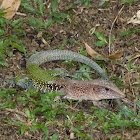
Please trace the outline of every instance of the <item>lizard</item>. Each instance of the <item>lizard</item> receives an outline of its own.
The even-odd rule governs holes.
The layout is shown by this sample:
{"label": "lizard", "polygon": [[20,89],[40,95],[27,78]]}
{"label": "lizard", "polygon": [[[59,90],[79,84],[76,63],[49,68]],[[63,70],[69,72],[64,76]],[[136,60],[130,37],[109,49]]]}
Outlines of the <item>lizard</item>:
{"label": "lizard", "polygon": [[[119,90],[116,85],[109,81],[107,76],[101,67],[95,62],[89,58],[75,52],[64,50],[47,50],[49,51],[45,51],[39,52],[31,56],[30,57],[27,61],[26,65],[30,75],[17,77],[15,79],[16,86],[17,85],[23,88],[28,88],[29,86],[33,86],[38,89],[42,92],[46,93],[47,92],[55,91],[62,92],[66,94],[65,97],[76,100],[84,99],[87,100],[93,100],[110,99],[114,99],[123,98],[125,97],[124,93]],[[84,81],[74,80],[57,77],[54,75],[58,72],[54,70],[46,70],[46,71],[39,67],[43,63],[51,61],[55,61],[56,60],[71,60],[83,63],[89,66],[95,70],[101,75],[102,79],[97,79],[88,81]]]}

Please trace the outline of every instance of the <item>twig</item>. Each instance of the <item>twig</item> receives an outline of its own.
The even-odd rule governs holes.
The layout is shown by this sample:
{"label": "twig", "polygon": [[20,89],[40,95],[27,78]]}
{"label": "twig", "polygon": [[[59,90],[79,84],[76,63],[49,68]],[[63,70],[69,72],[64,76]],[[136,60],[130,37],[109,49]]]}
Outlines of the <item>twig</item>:
{"label": "twig", "polygon": [[111,48],[110,50],[111,40],[111,34],[114,24],[116,21],[119,15],[124,7],[124,4],[118,13],[111,26],[111,28],[109,34],[109,55],[111,50]]}
{"label": "twig", "polygon": [[27,118],[27,115],[24,113],[16,109],[14,109],[6,108],[3,110],[15,113],[23,116]]}
{"label": "twig", "polygon": [[133,107],[134,107],[134,104],[133,104],[127,100],[125,99],[121,99],[122,101]]}
{"label": "twig", "polygon": [[28,16],[26,14],[18,12],[15,13],[18,15],[23,16]]}
{"label": "twig", "polygon": [[67,114],[66,118],[67,117],[73,127],[73,124],[69,116]]}
{"label": "twig", "polygon": [[[132,103],[125,99],[121,99],[121,100],[130,106],[136,108],[135,105],[136,107],[136,105]],[[138,106],[137,105],[137,109],[140,110],[140,107]],[[138,100],[137,98],[135,102]]]}

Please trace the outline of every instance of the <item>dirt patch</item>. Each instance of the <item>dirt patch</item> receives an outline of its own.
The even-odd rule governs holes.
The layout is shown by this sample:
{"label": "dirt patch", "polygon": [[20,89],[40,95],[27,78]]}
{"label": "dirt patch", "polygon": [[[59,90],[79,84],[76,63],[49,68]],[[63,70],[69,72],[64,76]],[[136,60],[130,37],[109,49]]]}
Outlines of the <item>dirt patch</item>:
{"label": "dirt patch", "polygon": [[[64,24],[54,23],[48,28],[42,31],[42,35],[47,43],[45,44],[43,43],[42,38],[37,34],[40,33],[26,24],[24,24],[22,28],[26,31],[26,36],[20,38],[25,41],[25,47],[27,52],[27,56],[20,52],[15,49],[9,49],[13,52],[14,56],[12,57],[7,56],[8,67],[0,67],[1,78],[17,76],[18,75],[27,73],[26,66],[26,60],[32,53],[36,51],[51,50],[57,49],[62,46],[64,40],[68,40],[72,39],[76,40],[80,44],[76,44],[72,42],[67,42],[61,49],[70,50],[78,53],[82,45],[85,48],[83,41],[89,44],[95,50],[99,53],[105,56],[109,55],[109,49],[107,44],[101,47],[98,47],[92,44],[98,40],[94,34],[91,34],[91,30],[96,27],[97,31],[103,34],[107,41],[109,39],[109,35],[111,28],[111,26],[119,11],[123,7],[117,1],[113,1],[106,7],[102,8],[97,6],[99,1],[94,1],[90,3],[93,7],[85,7],[82,5],[76,5],[76,8],[68,10],[65,8],[73,2],[71,1],[60,1],[59,8],[58,8],[60,12],[66,12],[70,15],[70,19],[65,21]],[[123,84],[128,88],[125,88],[125,92],[135,94],[139,94],[139,91],[135,85],[136,81],[136,77],[140,77],[138,72],[128,73],[126,69],[126,64],[127,60],[124,58],[127,56],[136,54],[140,52],[140,41],[139,34],[133,34],[129,36],[122,36],[118,35],[123,31],[131,30],[131,28],[138,29],[138,25],[127,24],[128,19],[135,15],[139,8],[139,4],[138,0],[133,4],[125,4],[121,13],[117,18],[112,30],[112,34],[114,37],[114,41],[110,49],[112,54],[119,50],[123,50],[124,53],[122,58],[119,61],[120,65],[110,62],[112,63],[105,62],[103,65],[107,70],[110,78],[113,71],[115,77],[123,77],[124,81]],[[16,126],[3,123],[8,118],[13,119],[15,114],[16,113],[1,112],[0,117],[1,120],[0,129],[1,140],[12,139],[18,139],[22,140],[26,139],[31,140],[40,140],[44,138],[44,134],[41,130],[37,130],[32,132],[28,131],[22,135],[19,133],[20,128]],[[84,132],[86,134],[90,134],[92,138],[96,140],[103,139],[108,139],[117,137],[121,137],[123,139],[133,139],[138,140],[138,130],[128,129],[121,131],[121,129],[117,130],[111,130],[106,136],[102,128],[92,129],[87,128]],[[49,139],[51,139],[52,135],[57,132],[59,140],[63,140],[65,138],[69,139],[72,132],[69,128],[59,126],[54,123],[54,124],[49,125]],[[55,62],[51,62],[43,65],[43,68],[49,68],[62,67],[66,69],[67,65]],[[89,113],[88,110],[92,107],[92,102],[88,102],[84,103],[78,103],[77,109],[82,109]],[[63,116],[58,116],[57,120],[60,124],[64,124],[66,118],[62,115]],[[24,112],[24,107],[17,103],[17,109]],[[132,62],[138,67],[140,63],[140,60],[139,58]],[[21,8],[20,12],[24,13],[29,14],[26,10]],[[37,116],[39,121],[43,122],[42,116]],[[24,17],[15,15],[15,19],[19,19]],[[79,69],[76,62],[73,69]],[[24,21],[27,21],[27,17],[25,17]],[[45,10],[49,12],[49,8]],[[78,140],[83,139],[77,137]],[[67,104],[69,102],[63,101]],[[124,71],[124,75],[123,75],[122,71]]]}

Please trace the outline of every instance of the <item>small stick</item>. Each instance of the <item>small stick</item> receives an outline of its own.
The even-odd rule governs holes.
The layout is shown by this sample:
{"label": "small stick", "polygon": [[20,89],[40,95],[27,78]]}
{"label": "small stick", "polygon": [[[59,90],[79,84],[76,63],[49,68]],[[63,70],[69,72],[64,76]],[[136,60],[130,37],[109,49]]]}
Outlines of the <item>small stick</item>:
{"label": "small stick", "polygon": [[23,116],[27,118],[27,115],[23,112],[20,111],[16,109],[5,108],[4,110],[7,111],[15,113]]}
{"label": "small stick", "polygon": [[114,20],[111,27],[109,34],[109,53],[110,55],[111,47],[110,49],[111,41],[111,33],[114,25],[119,15],[123,9],[124,7],[124,5],[123,5],[119,12],[118,13],[118,14]]}

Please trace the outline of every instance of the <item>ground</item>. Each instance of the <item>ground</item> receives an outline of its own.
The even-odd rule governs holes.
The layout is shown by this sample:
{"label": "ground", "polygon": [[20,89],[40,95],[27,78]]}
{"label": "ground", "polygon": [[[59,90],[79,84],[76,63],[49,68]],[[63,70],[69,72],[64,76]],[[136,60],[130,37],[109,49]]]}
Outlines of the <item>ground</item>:
{"label": "ground", "polygon": [[[65,1],[60,1],[58,8],[59,12],[67,13],[71,16],[65,20],[64,24],[54,23],[49,27],[45,29],[40,29],[38,30],[32,27],[28,24],[26,24],[29,16],[34,17],[35,15],[31,13],[20,5],[18,13],[19,12],[26,14],[26,16],[19,15],[15,15],[13,21],[16,19],[24,19],[25,23],[22,25],[22,29],[26,32],[26,36],[21,36],[20,39],[25,41],[24,45],[27,53],[26,55],[15,49],[9,47],[8,50],[12,51],[14,55],[11,57],[7,55],[6,59],[9,67],[0,67],[0,73],[1,78],[12,77],[14,75],[27,74],[26,65],[26,61],[34,51],[52,50],[60,48],[64,50],[71,50],[75,52],[79,52],[82,46],[85,52],[85,47],[84,42],[91,46],[95,51],[104,56],[110,55],[122,50],[123,56],[118,60],[119,64],[114,62],[101,61],[103,67],[107,70],[109,78],[115,79],[115,80],[119,77],[122,81],[122,86],[118,87],[127,95],[125,99],[129,101],[133,106],[131,106],[125,102],[120,101],[129,107],[136,113],[139,111],[135,108],[135,103],[139,98],[139,94],[138,83],[137,78],[140,78],[139,74],[140,70],[129,71],[126,65],[128,63],[127,56],[139,54],[140,52],[140,42],[139,33],[134,34],[130,35],[120,36],[121,32],[130,30],[132,28],[137,31],[138,27],[138,24],[128,24],[127,21],[136,14],[139,9],[140,4],[137,0],[133,3],[121,5],[119,1],[112,1],[108,6],[102,7],[98,7],[99,1],[90,2],[91,7],[87,7],[83,4],[75,4],[75,8],[69,10],[65,8],[71,4],[75,2],[69,0]],[[4,122],[4,120],[10,120],[14,121],[18,120],[17,117],[27,107],[31,110],[35,108],[34,104],[31,102],[25,106],[13,96],[12,100],[16,101],[16,108],[12,109],[3,109],[0,114],[0,140],[14,139],[25,140],[23,139],[34,140],[40,140],[44,138],[44,132],[40,129],[33,131],[27,131],[21,136],[20,131],[21,126],[16,125]],[[137,140],[140,138],[138,134],[139,130],[132,127],[128,128],[123,127],[123,129],[119,128],[110,131],[106,134],[104,130],[103,126],[94,128],[89,127],[80,130],[81,133],[88,134],[90,135],[91,139],[99,140],[103,139],[107,140],[112,138],[120,137],[120,139]],[[74,131],[65,125],[63,125],[69,117],[66,115],[61,114],[56,116],[55,121],[48,126],[49,134],[48,139],[51,139],[52,135],[56,133],[58,134],[58,140],[69,139],[74,139],[81,140],[82,138],[75,135]],[[77,104],[77,101],[73,101],[72,105],[73,107],[65,109],[71,116],[79,110],[83,111],[84,116],[94,113],[91,109],[93,107],[93,103],[90,101],[83,101]],[[94,42],[98,41],[97,37],[93,34],[90,33],[94,28],[103,35],[108,41],[110,31],[114,38],[114,42],[110,45],[110,53],[109,50],[108,44],[99,47],[94,45]],[[60,62],[52,62],[43,65],[43,68],[52,68],[57,67],[66,68],[69,66]],[[49,12],[51,8],[48,6],[50,3],[49,0],[46,4],[46,8],[47,14],[42,17],[46,20],[50,18]],[[83,126],[88,126],[89,122],[81,118],[82,121],[78,122],[75,121],[71,122],[75,126],[79,123]],[[39,122],[45,122],[46,118],[41,114],[37,113],[36,116],[36,120]],[[140,58],[132,59],[132,64],[136,65],[138,68],[140,63]],[[111,101],[113,102],[107,104],[113,104],[115,107],[110,106],[104,107],[107,109],[116,111],[115,110],[116,105],[115,101]],[[30,120],[23,115],[20,115],[22,121],[27,121],[29,126]],[[64,40],[69,40],[71,39],[76,40],[78,43],[68,41],[63,47]],[[72,69],[78,69],[78,63],[73,63],[76,65],[72,65]],[[70,107],[70,102],[66,100],[61,100]],[[116,17],[117,17],[112,29],[111,28],[112,24]],[[95,116],[91,121],[96,121],[97,119]],[[24,90],[17,87],[13,87],[19,90]],[[42,19],[40,16],[36,16],[37,18]],[[4,99],[0,101],[4,104]],[[18,110],[20,111],[18,113],[14,113]],[[120,14],[119,11],[123,8]],[[86,137],[82,139],[89,139]],[[86,56],[90,58],[90,56]],[[94,110],[98,110],[97,108]]]}

